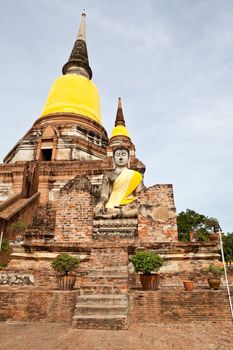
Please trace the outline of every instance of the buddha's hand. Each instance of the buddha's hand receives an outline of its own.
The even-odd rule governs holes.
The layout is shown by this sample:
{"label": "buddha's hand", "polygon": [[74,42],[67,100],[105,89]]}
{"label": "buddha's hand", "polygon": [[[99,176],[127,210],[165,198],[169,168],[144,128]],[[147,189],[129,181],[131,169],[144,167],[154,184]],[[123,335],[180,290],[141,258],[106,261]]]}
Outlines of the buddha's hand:
{"label": "buddha's hand", "polygon": [[105,212],[105,207],[104,203],[101,202],[97,204],[94,210],[94,214],[97,215],[103,215]]}

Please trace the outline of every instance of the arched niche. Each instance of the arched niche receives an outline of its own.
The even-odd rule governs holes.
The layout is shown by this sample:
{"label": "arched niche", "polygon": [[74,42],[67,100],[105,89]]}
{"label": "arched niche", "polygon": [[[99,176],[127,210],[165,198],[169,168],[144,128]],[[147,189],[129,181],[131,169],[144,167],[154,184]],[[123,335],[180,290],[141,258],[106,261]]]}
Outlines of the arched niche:
{"label": "arched niche", "polygon": [[52,161],[56,160],[57,150],[57,145],[59,133],[57,129],[52,125],[50,124],[46,124],[43,129],[41,137],[38,141],[36,156],[36,160],[43,161]]}

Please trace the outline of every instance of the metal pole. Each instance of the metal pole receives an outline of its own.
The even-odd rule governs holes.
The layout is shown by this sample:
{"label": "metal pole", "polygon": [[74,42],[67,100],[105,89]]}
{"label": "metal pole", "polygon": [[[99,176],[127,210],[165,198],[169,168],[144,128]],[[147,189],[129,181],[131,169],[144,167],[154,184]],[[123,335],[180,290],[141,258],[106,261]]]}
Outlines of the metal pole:
{"label": "metal pole", "polygon": [[2,241],[3,235],[3,231],[1,231],[0,242],[0,250],[1,252]]}
{"label": "metal pole", "polygon": [[233,322],[233,310],[231,298],[228,279],[226,268],[226,265],[225,260],[223,248],[222,235],[222,231],[223,230],[219,229],[219,233],[220,245],[221,253],[223,264],[225,277],[226,283],[227,291],[229,302],[230,309],[231,313],[231,318]]}

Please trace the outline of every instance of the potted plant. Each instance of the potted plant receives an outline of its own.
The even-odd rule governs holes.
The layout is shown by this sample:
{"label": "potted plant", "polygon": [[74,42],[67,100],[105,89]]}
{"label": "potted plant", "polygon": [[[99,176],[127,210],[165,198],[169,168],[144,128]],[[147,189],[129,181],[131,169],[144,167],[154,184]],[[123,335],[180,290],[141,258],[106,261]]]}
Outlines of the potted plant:
{"label": "potted plant", "polygon": [[76,279],[76,275],[72,274],[71,272],[75,270],[78,266],[80,262],[81,261],[77,258],[72,256],[66,253],[62,253],[64,254],[57,255],[57,257],[52,261],[51,265],[53,269],[57,272],[58,284],[59,289],[62,290],[72,290],[75,284]]}
{"label": "potted plant", "polygon": [[162,266],[163,264],[163,260],[159,255],[149,251],[138,251],[136,254],[131,257],[131,260],[133,264],[134,268],[136,272],[141,272],[140,276],[140,280],[143,288],[145,290],[158,290],[159,280],[159,274],[157,273]]}
{"label": "potted plant", "polygon": [[188,279],[184,280],[183,279],[183,283],[185,291],[192,291],[194,287],[194,282]]}
{"label": "potted plant", "polygon": [[221,282],[221,280],[220,278],[224,271],[223,267],[219,264],[210,264],[207,270],[208,274],[209,274],[208,281],[209,286],[211,289],[218,290],[220,286]]}

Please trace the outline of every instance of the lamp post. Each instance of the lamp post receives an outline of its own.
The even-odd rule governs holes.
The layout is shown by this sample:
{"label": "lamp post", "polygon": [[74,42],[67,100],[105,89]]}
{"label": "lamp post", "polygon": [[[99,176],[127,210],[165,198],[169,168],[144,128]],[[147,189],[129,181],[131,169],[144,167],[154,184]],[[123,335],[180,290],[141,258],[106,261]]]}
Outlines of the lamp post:
{"label": "lamp post", "polygon": [[229,302],[230,309],[231,313],[231,318],[233,322],[233,309],[232,304],[230,291],[228,279],[226,268],[226,266],[224,254],[223,248],[222,235],[222,231],[220,227],[219,227],[218,233],[219,232],[220,247],[222,260],[224,269],[224,273],[226,282],[227,291]]}
{"label": "lamp post", "polygon": [[1,231],[0,238],[0,252],[1,250],[2,243],[3,235],[3,231]]}

